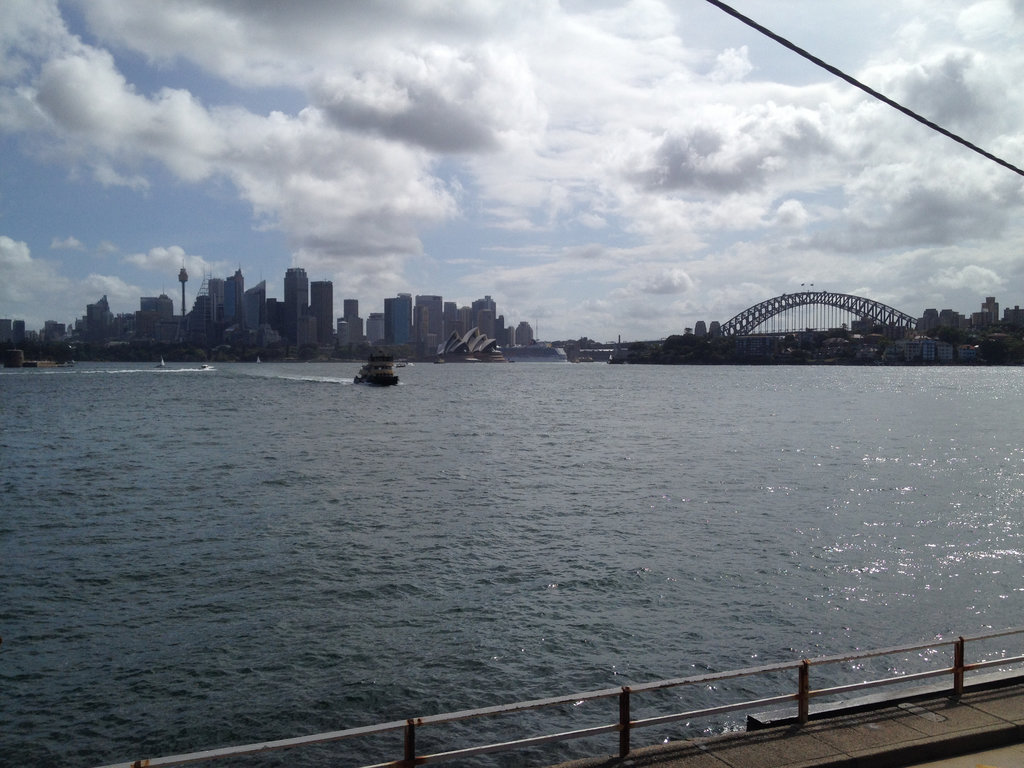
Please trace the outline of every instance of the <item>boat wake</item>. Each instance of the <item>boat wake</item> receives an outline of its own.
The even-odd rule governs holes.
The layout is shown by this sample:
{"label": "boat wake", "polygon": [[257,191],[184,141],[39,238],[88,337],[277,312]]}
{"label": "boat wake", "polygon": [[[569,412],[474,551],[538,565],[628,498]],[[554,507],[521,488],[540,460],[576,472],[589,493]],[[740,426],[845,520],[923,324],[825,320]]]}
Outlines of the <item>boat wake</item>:
{"label": "boat wake", "polygon": [[213,371],[217,370],[210,365],[205,368],[195,367],[167,368],[145,368],[88,370],[78,369],[77,373],[85,375],[112,375],[135,374],[166,375],[171,374],[194,373]]}
{"label": "boat wake", "polygon": [[306,374],[289,374],[277,372],[271,373],[263,373],[262,371],[258,373],[247,372],[248,375],[263,379],[267,379],[287,381],[339,384],[349,384],[353,383],[353,377],[322,376]]}

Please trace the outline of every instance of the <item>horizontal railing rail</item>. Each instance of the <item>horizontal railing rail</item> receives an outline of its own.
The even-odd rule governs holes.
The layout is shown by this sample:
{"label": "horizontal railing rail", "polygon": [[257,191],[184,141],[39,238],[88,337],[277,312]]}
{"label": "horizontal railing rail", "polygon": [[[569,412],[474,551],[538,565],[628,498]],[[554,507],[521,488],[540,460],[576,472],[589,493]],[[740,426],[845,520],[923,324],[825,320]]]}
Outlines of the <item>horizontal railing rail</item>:
{"label": "horizontal railing rail", "polygon": [[[797,723],[806,723],[810,716],[810,703],[813,699],[951,675],[950,695],[962,695],[967,673],[999,666],[1006,668],[1024,663],[1024,654],[998,656],[965,663],[968,642],[992,641],[999,638],[1024,635],[1024,626],[989,633],[958,637],[954,640],[893,647],[677,678],[414,718],[297,737],[112,764],[102,768],[159,768],[336,742],[399,731],[403,733],[402,757],[364,768],[397,768],[445,761],[618,732],[618,753],[623,758],[630,752],[632,730],[747,710],[758,710],[795,703]],[[503,716],[606,699],[617,699],[619,715],[615,721],[571,730],[425,754],[417,754],[416,737],[418,729],[487,717]],[[631,717],[633,697],[640,694],[689,686],[714,686],[726,681],[795,671],[797,675],[796,691],[767,697],[732,702],[686,711],[635,719]],[[815,689],[810,686],[811,668],[925,651],[936,652],[953,649],[952,664],[940,668]]]}

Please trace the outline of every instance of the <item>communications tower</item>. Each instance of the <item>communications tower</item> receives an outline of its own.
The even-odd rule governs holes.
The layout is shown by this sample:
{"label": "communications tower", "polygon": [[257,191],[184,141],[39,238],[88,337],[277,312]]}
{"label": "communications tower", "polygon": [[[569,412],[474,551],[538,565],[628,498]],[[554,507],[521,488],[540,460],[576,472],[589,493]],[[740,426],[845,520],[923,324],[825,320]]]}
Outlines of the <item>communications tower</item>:
{"label": "communications tower", "polygon": [[186,313],[185,294],[185,285],[188,280],[188,275],[184,265],[183,265],[179,273],[178,279],[181,284],[181,316],[184,317]]}

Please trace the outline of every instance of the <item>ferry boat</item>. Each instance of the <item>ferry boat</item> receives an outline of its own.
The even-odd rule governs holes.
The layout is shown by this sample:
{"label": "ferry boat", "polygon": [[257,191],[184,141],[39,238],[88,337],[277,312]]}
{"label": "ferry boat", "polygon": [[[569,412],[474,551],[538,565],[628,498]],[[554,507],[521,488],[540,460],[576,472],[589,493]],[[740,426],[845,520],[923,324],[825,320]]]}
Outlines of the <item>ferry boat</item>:
{"label": "ferry boat", "polygon": [[363,365],[359,372],[354,378],[354,383],[358,384],[363,383],[381,386],[396,385],[399,381],[398,377],[394,372],[394,360],[392,355],[379,351],[370,355],[367,362]]}

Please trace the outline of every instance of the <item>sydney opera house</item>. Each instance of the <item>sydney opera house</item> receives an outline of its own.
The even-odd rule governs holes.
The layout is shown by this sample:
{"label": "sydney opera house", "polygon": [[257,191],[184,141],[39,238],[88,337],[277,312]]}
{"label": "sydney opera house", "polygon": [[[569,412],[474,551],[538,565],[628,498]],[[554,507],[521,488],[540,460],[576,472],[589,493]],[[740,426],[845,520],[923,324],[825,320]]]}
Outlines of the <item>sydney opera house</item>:
{"label": "sydney opera house", "polygon": [[453,331],[446,341],[438,346],[437,352],[439,360],[454,362],[502,362],[506,361],[501,351],[498,347],[498,342],[482,333],[478,327],[474,327],[464,334],[460,336],[457,331]]}

